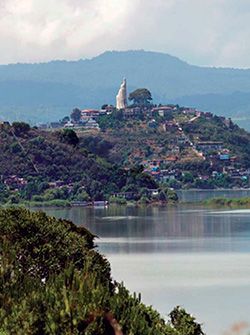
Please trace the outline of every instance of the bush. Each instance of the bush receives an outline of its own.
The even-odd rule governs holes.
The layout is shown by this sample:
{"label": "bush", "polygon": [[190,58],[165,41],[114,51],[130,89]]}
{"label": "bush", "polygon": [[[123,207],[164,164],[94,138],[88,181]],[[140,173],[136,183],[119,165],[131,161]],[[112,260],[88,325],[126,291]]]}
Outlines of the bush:
{"label": "bush", "polygon": [[112,196],[109,198],[109,202],[114,204],[123,205],[127,204],[127,202],[125,198],[121,197],[118,197]]}
{"label": "bush", "polygon": [[59,133],[59,137],[61,141],[62,142],[66,144],[72,145],[75,146],[79,143],[79,139],[77,135],[74,130],[70,129],[64,129],[60,132]]}
{"label": "bush", "polygon": [[16,136],[21,136],[19,135],[24,134],[28,132],[29,132],[30,128],[30,125],[24,122],[13,122],[12,125],[13,130]]}
{"label": "bush", "polygon": [[146,196],[143,196],[139,199],[139,203],[143,204],[147,204],[151,202],[150,201]]}

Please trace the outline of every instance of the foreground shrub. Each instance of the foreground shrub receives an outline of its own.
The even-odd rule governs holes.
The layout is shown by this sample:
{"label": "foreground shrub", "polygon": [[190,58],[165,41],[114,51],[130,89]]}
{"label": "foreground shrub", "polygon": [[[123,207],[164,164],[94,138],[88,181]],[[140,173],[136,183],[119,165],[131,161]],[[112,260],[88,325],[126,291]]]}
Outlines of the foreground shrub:
{"label": "foreground shrub", "polygon": [[131,296],[124,286],[111,281],[109,264],[104,257],[94,250],[93,235],[83,227],[77,227],[71,222],[48,217],[43,212],[33,213],[25,209],[12,208],[5,210],[0,210],[0,334],[37,335],[74,335],[78,334],[95,335],[189,335],[203,335],[202,330],[192,317],[183,310],[177,308],[170,315],[171,319],[169,323],[165,322],[155,310],[142,304],[139,296]]}

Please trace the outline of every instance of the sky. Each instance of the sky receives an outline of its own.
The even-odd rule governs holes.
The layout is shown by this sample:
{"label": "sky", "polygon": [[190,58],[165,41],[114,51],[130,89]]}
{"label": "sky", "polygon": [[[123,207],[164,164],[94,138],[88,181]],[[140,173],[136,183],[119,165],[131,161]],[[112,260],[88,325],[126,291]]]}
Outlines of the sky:
{"label": "sky", "polygon": [[131,50],[140,49],[164,52],[178,57],[190,63],[196,65],[250,68],[250,0],[244,0],[84,0],[0,0],[0,43],[1,47],[0,58],[0,64],[23,62],[40,62],[58,59],[75,60],[81,58],[91,58],[107,50]]}

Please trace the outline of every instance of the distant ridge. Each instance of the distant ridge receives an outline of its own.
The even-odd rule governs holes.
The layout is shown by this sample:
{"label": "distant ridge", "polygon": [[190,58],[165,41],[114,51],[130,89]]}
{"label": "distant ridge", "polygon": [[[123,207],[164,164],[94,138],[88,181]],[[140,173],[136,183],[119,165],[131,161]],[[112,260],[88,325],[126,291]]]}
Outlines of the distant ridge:
{"label": "distant ridge", "polygon": [[99,107],[105,103],[115,103],[115,97],[122,78],[127,77],[129,91],[139,87],[147,87],[152,93],[155,103],[163,103],[174,102],[180,104],[188,104],[226,116],[238,116],[250,118],[250,69],[211,68],[192,65],[168,54],[141,50],[132,51],[108,51],[91,59],[83,59],[76,61],[52,61],[47,63],[29,64],[13,64],[0,66],[0,119],[21,119],[33,122],[55,120],[69,113],[74,106],[84,107]]}

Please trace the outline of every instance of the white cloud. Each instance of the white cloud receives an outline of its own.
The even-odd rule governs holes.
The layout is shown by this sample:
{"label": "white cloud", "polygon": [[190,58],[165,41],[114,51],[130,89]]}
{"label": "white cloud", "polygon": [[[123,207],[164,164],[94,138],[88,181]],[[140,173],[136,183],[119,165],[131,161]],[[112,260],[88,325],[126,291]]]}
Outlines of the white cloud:
{"label": "white cloud", "polygon": [[1,46],[0,63],[39,61],[44,61],[52,59],[77,59],[83,57],[91,57],[108,49],[114,50],[143,49],[167,52],[195,64],[222,66],[250,67],[250,45],[249,40],[250,28],[248,24],[250,20],[250,4],[248,0],[127,0],[62,0],[58,1],[48,0],[0,0],[0,40]]}

